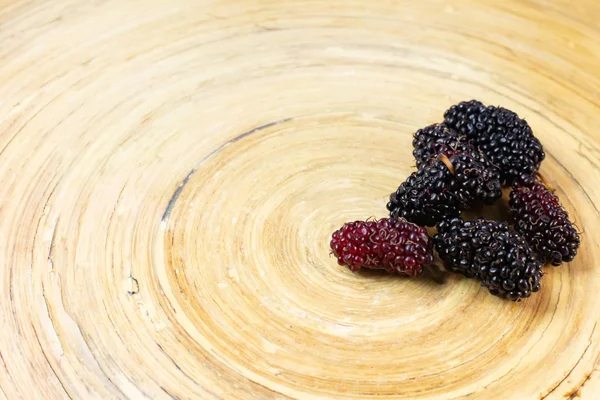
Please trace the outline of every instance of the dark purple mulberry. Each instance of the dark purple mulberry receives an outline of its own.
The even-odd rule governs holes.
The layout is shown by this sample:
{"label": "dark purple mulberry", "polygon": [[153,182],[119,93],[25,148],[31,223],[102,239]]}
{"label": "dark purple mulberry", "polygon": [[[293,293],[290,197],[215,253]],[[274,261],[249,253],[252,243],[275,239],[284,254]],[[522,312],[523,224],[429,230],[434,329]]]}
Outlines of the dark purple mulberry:
{"label": "dark purple mulberry", "polygon": [[444,124],[457,131],[459,135],[464,135],[476,145],[489,160],[500,169],[502,185],[511,185],[521,174],[532,174],[538,171],[540,164],[546,156],[540,141],[536,138],[527,122],[519,117],[516,113],[502,107],[484,106],[480,101],[472,100],[451,106],[444,114]]}
{"label": "dark purple mulberry", "polygon": [[435,248],[448,270],[478,280],[494,295],[516,301],[529,297],[531,293],[539,290],[542,273],[541,264],[535,257],[533,251],[522,237],[518,233],[510,231],[507,223],[487,220],[482,218],[472,221],[466,221],[460,218],[454,218],[442,221],[438,225],[438,232],[434,237]]}
{"label": "dark purple mulberry", "polygon": [[436,158],[409,176],[390,197],[387,207],[392,217],[403,218],[422,226],[433,226],[444,219],[459,216],[461,212],[478,204],[491,204],[502,196],[498,170],[486,163],[478,152],[456,153],[454,148],[446,148],[447,151],[441,151]]}
{"label": "dark purple mulberry", "polygon": [[580,244],[580,237],[574,225],[570,220],[568,214],[561,204],[558,197],[548,189],[542,181],[533,176],[523,176],[515,184],[510,195],[509,205],[515,230],[522,234],[537,254],[540,261],[557,266],[564,262],[571,262],[576,255]]}

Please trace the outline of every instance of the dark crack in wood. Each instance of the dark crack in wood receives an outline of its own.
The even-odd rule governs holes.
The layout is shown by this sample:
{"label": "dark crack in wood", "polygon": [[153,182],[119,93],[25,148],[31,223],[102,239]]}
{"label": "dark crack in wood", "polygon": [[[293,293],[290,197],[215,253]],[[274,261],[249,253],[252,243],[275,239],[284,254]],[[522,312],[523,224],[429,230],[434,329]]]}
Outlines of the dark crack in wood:
{"label": "dark crack in wood", "polygon": [[[290,121],[292,118],[287,118],[267,123],[249,130],[239,135],[220,145],[203,158],[199,163],[198,167],[201,165],[213,156],[228,146],[238,141],[255,133],[270,127]],[[166,222],[168,219],[176,202],[184,188],[191,178],[197,171],[198,166],[190,171],[177,188],[173,194],[161,218],[161,222]]]}
{"label": "dark crack in wood", "polygon": [[[577,367],[591,346],[593,339],[592,339],[595,332],[597,325],[596,321],[592,330],[589,340],[589,342],[584,351],[579,358],[573,367],[569,371],[564,378],[551,388],[549,392],[541,397],[540,396],[540,400],[544,400],[554,392],[561,384],[565,382]],[[593,370],[588,374],[586,374],[587,378],[573,390],[566,394],[565,396],[570,396],[578,392],[583,385],[589,378],[593,372]]]}
{"label": "dark crack in wood", "polygon": [[128,278],[130,280],[131,284],[131,289],[126,292],[130,295],[133,295],[139,293],[139,284],[138,280],[134,277],[130,275]]}

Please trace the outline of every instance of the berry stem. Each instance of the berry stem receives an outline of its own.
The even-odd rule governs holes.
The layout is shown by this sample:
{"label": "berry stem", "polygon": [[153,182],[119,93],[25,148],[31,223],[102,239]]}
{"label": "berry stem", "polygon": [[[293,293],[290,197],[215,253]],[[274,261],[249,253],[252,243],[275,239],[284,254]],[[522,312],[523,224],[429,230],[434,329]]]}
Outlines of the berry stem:
{"label": "berry stem", "polygon": [[452,163],[448,157],[444,154],[441,154],[439,158],[447,167],[452,174],[454,175],[455,172],[454,167]]}

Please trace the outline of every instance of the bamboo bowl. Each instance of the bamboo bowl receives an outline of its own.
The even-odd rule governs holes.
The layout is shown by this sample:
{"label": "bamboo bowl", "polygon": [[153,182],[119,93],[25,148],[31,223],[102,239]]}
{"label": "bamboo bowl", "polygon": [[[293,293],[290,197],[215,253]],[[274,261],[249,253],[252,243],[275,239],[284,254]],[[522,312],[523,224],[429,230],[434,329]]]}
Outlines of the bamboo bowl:
{"label": "bamboo bowl", "polygon": [[[361,399],[599,399],[600,291],[600,174],[599,116],[600,100],[600,4],[596,1],[309,1],[87,1],[59,0],[51,1],[0,1],[0,294],[0,398],[47,399],[214,399],[352,398]],[[474,281],[452,275],[444,285],[379,274],[354,274],[329,257],[329,234],[347,220],[386,216],[386,199],[415,167],[411,154],[412,132],[440,120],[448,105],[473,98],[512,109],[528,120],[548,153],[541,169],[584,234],[579,256],[568,266],[546,268],[542,291],[517,304],[493,297]],[[506,219],[506,203],[498,202],[486,215]]]}

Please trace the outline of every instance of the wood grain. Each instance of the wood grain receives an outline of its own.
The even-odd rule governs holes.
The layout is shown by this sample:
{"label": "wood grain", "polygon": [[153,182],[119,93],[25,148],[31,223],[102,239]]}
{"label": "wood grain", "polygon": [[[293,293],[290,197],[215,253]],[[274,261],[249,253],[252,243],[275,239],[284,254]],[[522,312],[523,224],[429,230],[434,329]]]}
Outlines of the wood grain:
{"label": "wood grain", "polygon": [[[280,399],[284,398],[525,399],[599,398],[600,394],[600,306],[597,294],[600,287],[600,133],[600,4],[596,1],[364,1],[316,0],[138,1],[0,1],[0,325],[0,398],[15,399]],[[517,305],[492,297],[475,282],[453,276],[444,285],[383,275],[350,273],[329,256],[329,234],[347,220],[386,215],[385,199],[412,170],[411,135],[416,129],[440,120],[444,109],[453,103],[472,98],[513,109],[528,120],[549,154],[541,167],[583,233],[581,252],[571,265],[545,269],[542,291]],[[506,205],[501,202],[486,213],[505,217]]]}

